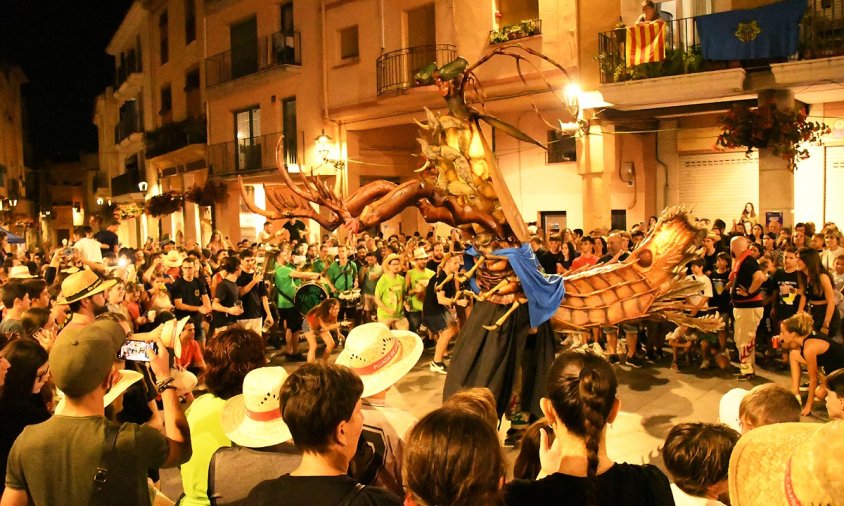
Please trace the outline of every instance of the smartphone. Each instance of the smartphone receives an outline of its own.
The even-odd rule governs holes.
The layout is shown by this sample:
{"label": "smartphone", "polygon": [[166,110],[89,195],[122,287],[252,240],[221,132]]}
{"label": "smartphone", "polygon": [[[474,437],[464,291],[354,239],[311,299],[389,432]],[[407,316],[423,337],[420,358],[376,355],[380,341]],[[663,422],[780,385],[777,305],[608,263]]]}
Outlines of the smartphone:
{"label": "smartphone", "polygon": [[153,355],[158,353],[157,343],[138,340],[126,340],[119,351],[117,358],[121,360],[126,360],[142,362],[149,362],[149,357],[146,351],[151,350]]}
{"label": "smartphone", "polygon": [[63,250],[64,257],[65,256],[69,256],[73,255],[74,251],[74,249],[70,247],[68,247]]}

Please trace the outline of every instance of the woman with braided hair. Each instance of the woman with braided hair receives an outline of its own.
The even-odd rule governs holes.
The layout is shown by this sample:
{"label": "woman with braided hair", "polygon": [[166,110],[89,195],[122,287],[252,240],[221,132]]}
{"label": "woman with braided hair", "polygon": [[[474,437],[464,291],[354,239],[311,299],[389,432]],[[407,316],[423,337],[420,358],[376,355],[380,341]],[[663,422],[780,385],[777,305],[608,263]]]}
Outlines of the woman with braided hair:
{"label": "woman with braided hair", "polygon": [[[566,504],[585,504],[589,506],[629,505],[670,506],[674,503],[667,477],[656,466],[616,463],[608,458],[606,446],[606,426],[615,420],[619,409],[619,400],[616,396],[617,380],[610,364],[606,359],[590,351],[572,350],[559,355],[551,367],[547,380],[548,397],[541,399],[541,407],[550,424],[540,434],[540,457],[542,469],[536,481],[516,480],[507,485],[503,491],[507,506],[527,505],[536,506]],[[555,437],[554,443],[549,445],[548,433],[552,429]]]}

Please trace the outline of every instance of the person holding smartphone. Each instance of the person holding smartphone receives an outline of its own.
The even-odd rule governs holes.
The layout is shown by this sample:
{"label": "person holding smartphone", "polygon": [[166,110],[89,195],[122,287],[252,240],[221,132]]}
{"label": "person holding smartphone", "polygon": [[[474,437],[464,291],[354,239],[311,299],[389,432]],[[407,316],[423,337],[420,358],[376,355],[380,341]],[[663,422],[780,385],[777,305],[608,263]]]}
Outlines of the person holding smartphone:
{"label": "person holding smartphone", "polygon": [[212,305],[213,314],[212,321],[212,329],[211,334],[218,330],[222,330],[236,323],[237,317],[244,313],[244,309],[239,294],[239,289],[237,284],[237,280],[242,271],[240,258],[235,256],[231,256],[226,258],[223,265],[223,269],[227,275],[217,284],[214,294]]}

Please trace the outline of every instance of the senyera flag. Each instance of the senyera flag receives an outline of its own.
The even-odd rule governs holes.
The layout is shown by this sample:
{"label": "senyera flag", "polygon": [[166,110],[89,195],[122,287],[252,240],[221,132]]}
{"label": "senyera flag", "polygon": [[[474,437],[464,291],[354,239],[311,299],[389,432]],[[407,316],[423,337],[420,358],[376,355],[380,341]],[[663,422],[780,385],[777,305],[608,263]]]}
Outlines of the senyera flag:
{"label": "senyera flag", "polygon": [[626,33],[626,64],[628,67],[645,63],[662,61],[665,57],[665,45],[666,23],[660,20],[654,22],[639,24],[627,28]]}

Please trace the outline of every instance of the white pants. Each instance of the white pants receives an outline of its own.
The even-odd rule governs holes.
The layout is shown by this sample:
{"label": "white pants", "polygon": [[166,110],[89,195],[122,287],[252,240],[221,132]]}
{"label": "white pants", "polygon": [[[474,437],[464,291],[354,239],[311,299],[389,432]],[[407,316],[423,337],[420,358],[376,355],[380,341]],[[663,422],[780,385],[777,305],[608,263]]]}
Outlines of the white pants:
{"label": "white pants", "polygon": [[262,324],[263,326],[262,318],[258,318],[238,320],[237,319],[237,323],[246,329],[251,330],[262,336]]}
{"label": "white pants", "polygon": [[752,374],[755,372],[755,346],[756,332],[763,315],[763,308],[733,308],[734,322],[734,340],[739,353],[740,369],[741,375]]}

